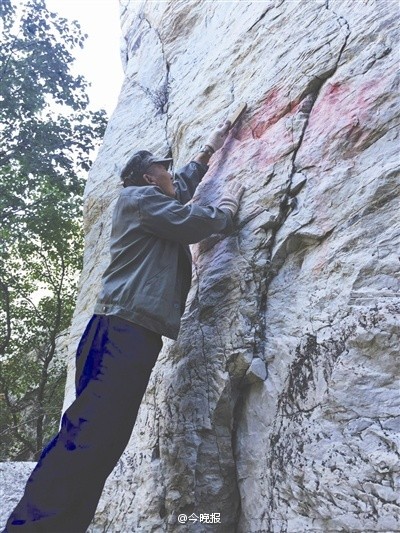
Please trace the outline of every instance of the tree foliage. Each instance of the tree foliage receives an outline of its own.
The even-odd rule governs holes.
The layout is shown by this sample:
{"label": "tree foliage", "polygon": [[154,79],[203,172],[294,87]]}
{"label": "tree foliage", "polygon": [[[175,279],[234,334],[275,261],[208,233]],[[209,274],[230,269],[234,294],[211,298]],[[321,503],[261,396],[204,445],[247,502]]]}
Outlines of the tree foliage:
{"label": "tree foliage", "polygon": [[2,459],[36,459],[45,442],[57,428],[60,413],[66,365],[56,359],[58,341],[71,322],[83,248],[81,221],[82,198],[85,173],[90,168],[93,151],[105,131],[105,112],[88,110],[87,83],[83,77],[71,73],[74,48],[83,46],[85,38],[77,22],[69,22],[48,10],[44,0],[31,0],[24,3],[10,0],[0,0],[2,39],[0,46],[0,237],[1,246],[0,269],[0,361],[0,409],[1,437],[0,453]]}

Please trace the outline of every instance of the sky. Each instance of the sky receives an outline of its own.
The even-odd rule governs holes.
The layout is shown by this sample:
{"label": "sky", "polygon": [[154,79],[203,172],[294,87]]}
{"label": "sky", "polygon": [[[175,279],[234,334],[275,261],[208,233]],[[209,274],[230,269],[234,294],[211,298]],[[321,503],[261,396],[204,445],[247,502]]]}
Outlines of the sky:
{"label": "sky", "polygon": [[47,0],[46,4],[49,10],[57,13],[64,18],[78,21],[84,33],[89,34],[83,49],[76,49],[76,59],[74,73],[82,75],[92,84],[88,91],[91,108],[96,109],[102,108],[106,110],[108,117],[112,114],[116,106],[123,78],[123,72],[120,57],[120,43],[121,35],[119,15],[119,0]]}

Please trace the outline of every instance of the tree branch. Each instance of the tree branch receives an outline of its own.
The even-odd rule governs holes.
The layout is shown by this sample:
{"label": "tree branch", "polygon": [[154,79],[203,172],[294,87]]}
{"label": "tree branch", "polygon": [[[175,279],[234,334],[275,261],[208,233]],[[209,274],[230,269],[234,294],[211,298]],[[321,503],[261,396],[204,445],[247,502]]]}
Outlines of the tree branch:
{"label": "tree branch", "polygon": [[32,454],[34,454],[35,450],[31,442],[20,433],[17,428],[22,424],[18,423],[17,417],[14,411],[14,407],[10,399],[9,394],[7,387],[4,387],[4,380],[0,380],[2,381],[2,387],[4,392],[4,396],[8,410],[13,420],[13,424],[10,429],[15,438],[21,443],[25,445]]}
{"label": "tree branch", "polygon": [[5,355],[5,352],[8,347],[9,343],[10,343],[12,330],[11,329],[11,321],[10,302],[9,289],[7,285],[0,279],[0,289],[4,296],[4,302],[6,317],[6,335],[4,341],[0,345],[0,355]]}

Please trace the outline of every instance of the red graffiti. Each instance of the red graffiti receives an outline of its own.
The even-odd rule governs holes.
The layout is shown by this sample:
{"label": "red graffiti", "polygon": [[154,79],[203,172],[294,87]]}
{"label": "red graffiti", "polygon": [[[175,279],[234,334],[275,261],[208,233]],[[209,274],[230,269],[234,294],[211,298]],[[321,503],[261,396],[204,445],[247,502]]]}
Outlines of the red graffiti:
{"label": "red graffiti", "polygon": [[394,76],[394,70],[390,69],[380,78],[363,80],[358,77],[351,78],[345,81],[328,81],[323,85],[309,114],[306,124],[303,115],[299,115],[300,100],[290,101],[287,90],[275,88],[265,94],[257,108],[250,108],[236,127],[232,130],[224,147],[211,160],[210,169],[204,181],[206,190],[209,179],[213,184],[209,191],[213,197],[217,196],[225,183],[244,170],[250,170],[250,176],[246,175],[246,180],[262,180],[262,176],[271,171],[276,163],[297,149],[302,127],[306,127],[300,149],[296,156],[300,166],[328,164],[336,150],[341,159],[350,158],[374,140],[375,122],[381,120],[377,108],[382,109],[382,98],[390,94]]}
{"label": "red graffiti", "polygon": [[255,179],[260,180],[260,174],[286,154],[294,150],[293,119],[298,109],[299,102],[292,102],[288,100],[287,95],[275,89],[265,95],[259,108],[248,118],[244,116],[240,124],[234,128],[221,151],[216,154],[212,161],[207,175],[215,183],[215,174],[228,176],[237,174],[238,169],[249,168],[255,175]]}

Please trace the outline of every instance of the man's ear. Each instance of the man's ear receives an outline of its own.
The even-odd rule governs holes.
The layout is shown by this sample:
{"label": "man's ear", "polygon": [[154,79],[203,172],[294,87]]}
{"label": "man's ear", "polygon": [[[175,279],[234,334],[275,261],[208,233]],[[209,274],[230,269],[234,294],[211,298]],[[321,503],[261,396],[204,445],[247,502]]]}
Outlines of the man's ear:
{"label": "man's ear", "polygon": [[143,179],[146,183],[151,184],[155,183],[154,180],[154,179],[151,175],[147,174],[143,174]]}

